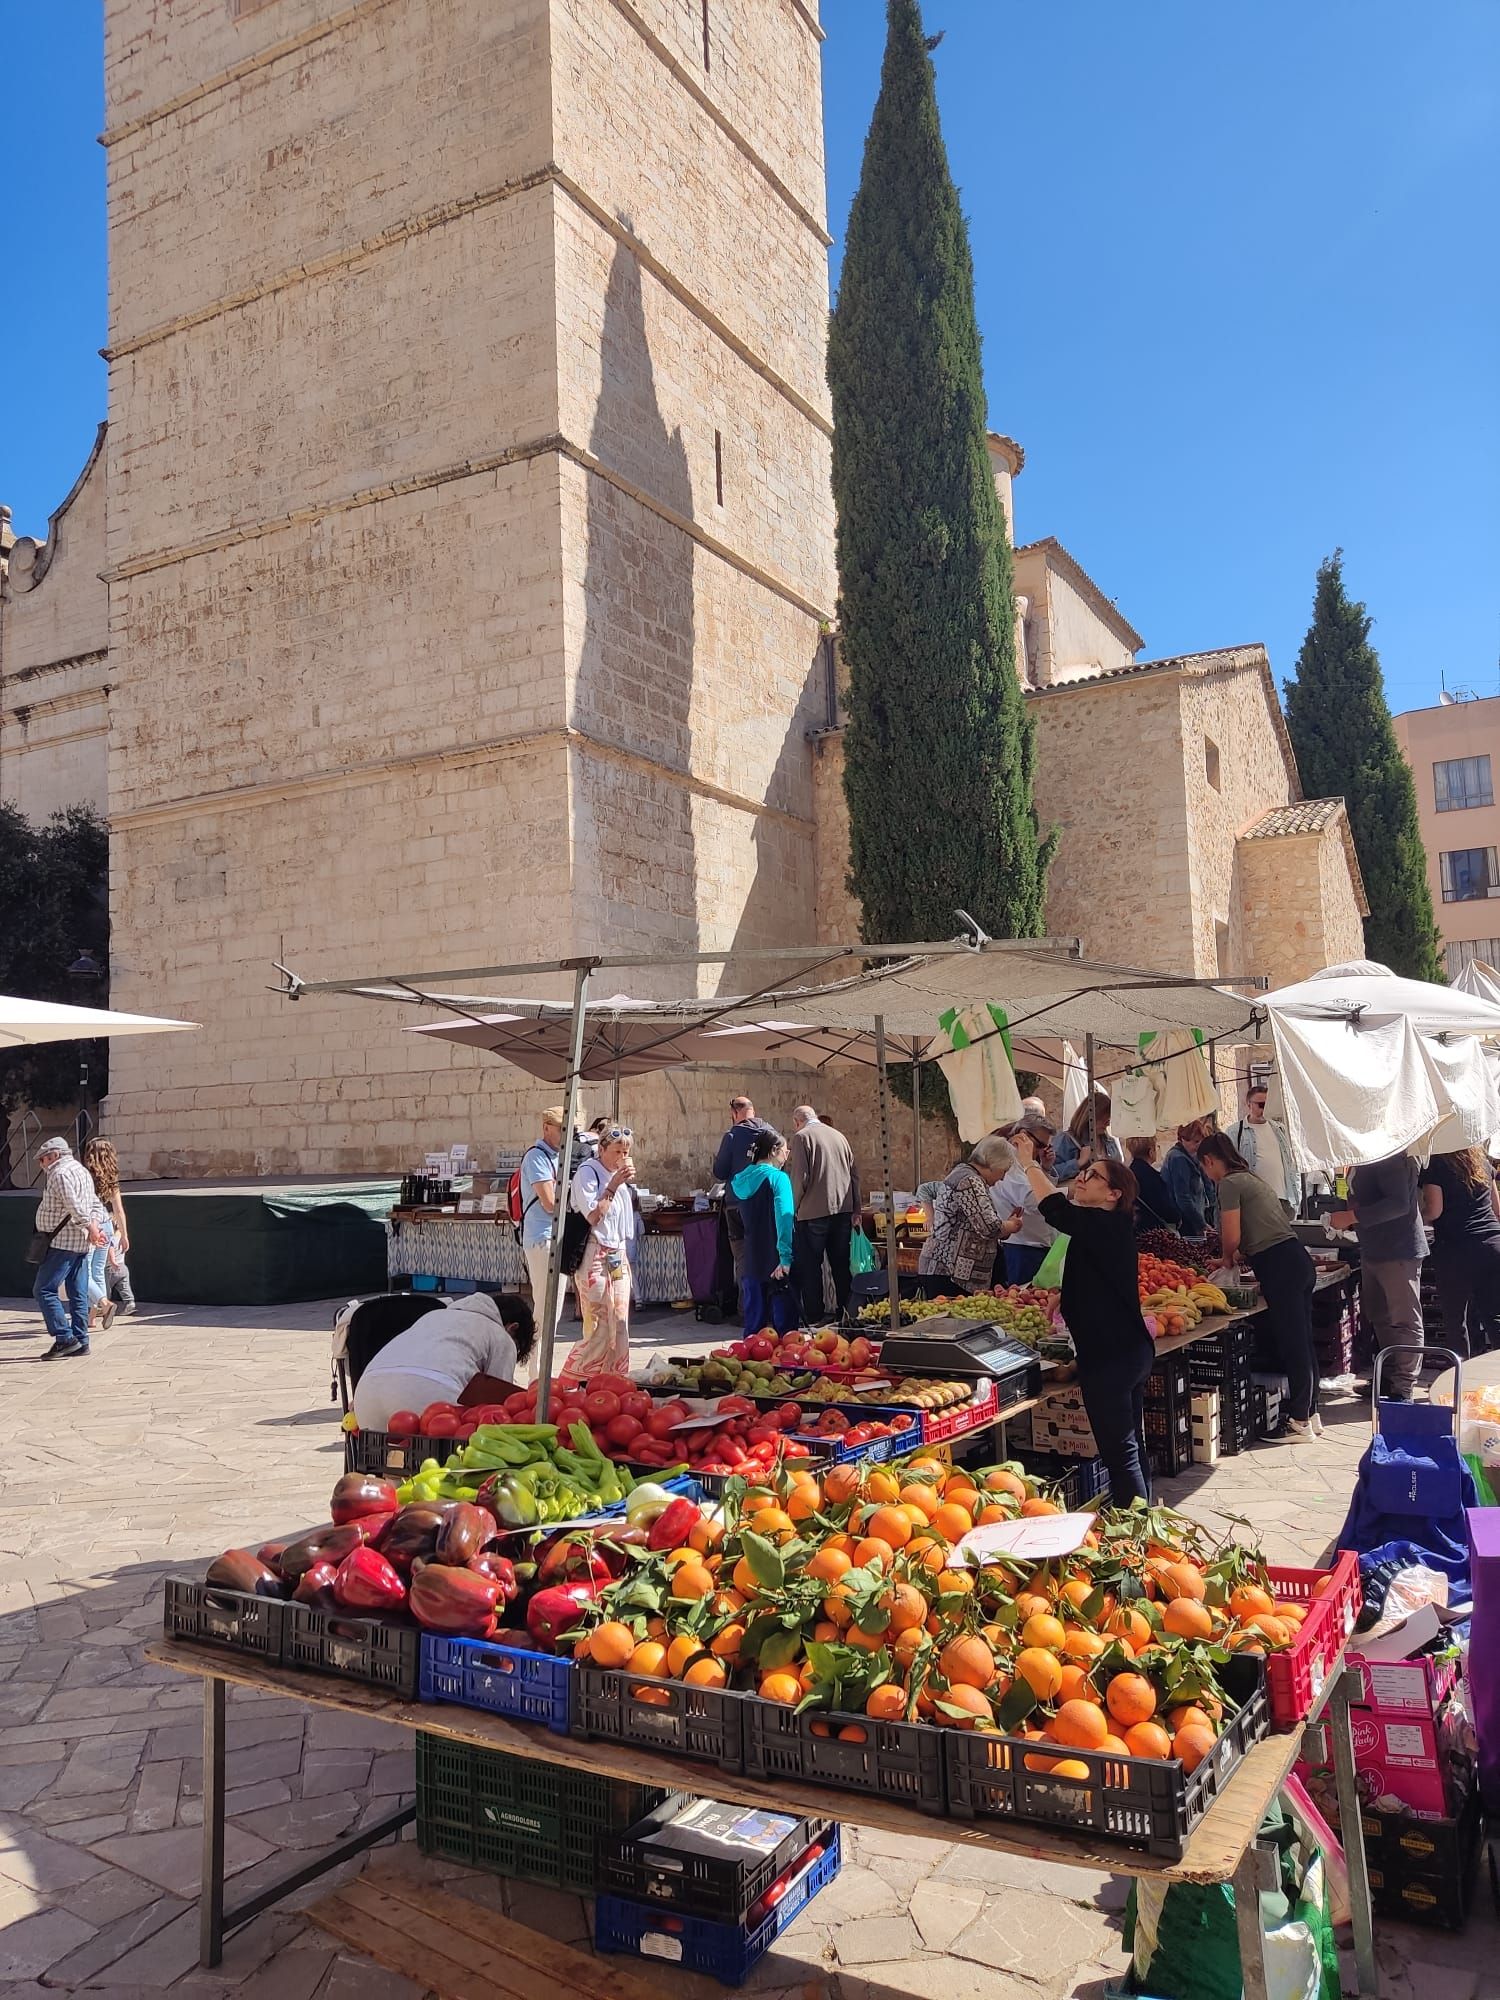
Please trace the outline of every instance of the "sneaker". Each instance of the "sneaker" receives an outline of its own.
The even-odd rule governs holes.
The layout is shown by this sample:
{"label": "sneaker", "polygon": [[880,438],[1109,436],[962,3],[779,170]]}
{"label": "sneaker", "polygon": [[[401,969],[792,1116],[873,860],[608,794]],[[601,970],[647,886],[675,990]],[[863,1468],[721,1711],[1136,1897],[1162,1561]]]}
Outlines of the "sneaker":
{"label": "sneaker", "polygon": [[1315,1412],[1310,1417],[1309,1422],[1312,1433],[1315,1437],[1320,1437],[1324,1431],[1324,1424],[1320,1415]]}
{"label": "sneaker", "polygon": [[41,1354],[37,1359],[48,1360],[73,1353],[78,1348],[78,1343],[71,1340],[66,1341],[54,1340],[52,1346]]}
{"label": "sneaker", "polygon": [[1289,1420],[1278,1441],[1287,1442],[1305,1441],[1315,1435],[1310,1421]]}
{"label": "sneaker", "polygon": [[86,1341],[72,1343],[61,1351],[68,1358],[90,1355],[91,1350],[90,1343]]}

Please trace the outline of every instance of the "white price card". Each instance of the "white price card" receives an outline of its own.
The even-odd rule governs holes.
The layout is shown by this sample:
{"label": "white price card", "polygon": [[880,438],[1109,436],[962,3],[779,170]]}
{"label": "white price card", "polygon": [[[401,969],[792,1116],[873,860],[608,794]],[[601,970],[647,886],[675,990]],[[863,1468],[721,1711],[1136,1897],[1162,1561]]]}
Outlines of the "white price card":
{"label": "white price card", "polygon": [[1095,1522],[1092,1514],[1076,1513],[1027,1517],[971,1529],[955,1546],[952,1559],[977,1564],[1000,1556],[1029,1561],[1043,1561],[1068,1555],[1080,1548]]}

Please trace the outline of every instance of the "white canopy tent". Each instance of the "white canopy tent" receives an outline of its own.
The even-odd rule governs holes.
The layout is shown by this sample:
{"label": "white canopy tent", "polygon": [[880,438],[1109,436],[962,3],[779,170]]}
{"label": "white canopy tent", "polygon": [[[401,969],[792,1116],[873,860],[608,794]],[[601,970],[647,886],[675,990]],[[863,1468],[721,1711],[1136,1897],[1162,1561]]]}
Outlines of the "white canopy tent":
{"label": "white canopy tent", "polygon": [[1500,973],[1483,960],[1471,959],[1463,964],[1455,978],[1451,982],[1451,990],[1500,1005]]}
{"label": "white canopy tent", "polygon": [[27,1046],[53,1042],[185,1031],[196,1028],[199,1024],[171,1019],[145,1016],[55,1003],[0,996],[0,1047]]}
{"label": "white canopy tent", "polygon": [[[893,1205],[887,1062],[892,1055],[913,1060],[949,1010],[999,1006],[1006,1016],[1006,1030],[1085,1041],[1091,1076],[1095,1038],[1129,1048],[1143,1035],[1183,1029],[1211,1038],[1251,1032],[1256,1005],[1212,982],[1161,977],[1145,971],[1084,961],[1075,940],[991,941],[976,929],[968,938],[925,944],[792,947],[787,950],[605,957],[307,982],[280,966],[289,1000],[320,992],[436,1004],[486,1030],[482,1008],[539,1019],[556,1011],[557,1003],[529,1002],[496,1007],[493,1000],[461,998],[456,988],[490,980],[572,975],[560,1183],[569,1182],[577,1092],[589,1039],[589,978],[602,971],[756,962],[803,963],[792,984],[768,984],[743,997],[687,997],[675,1002],[621,1004],[623,995],[593,1006],[593,1015],[655,1022],[664,1034],[778,1027],[786,1053],[812,1029],[851,1039],[873,1030],[887,1210]],[[539,1415],[545,1413],[560,1270],[561,1231],[555,1233],[538,1338]],[[864,962],[865,968],[822,984],[806,982],[846,961]],[[892,1326],[900,1320],[895,1257],[888,1259]],[[845,1040],[838,1051],[851,1060],[854,1042]]]}
{"label": "white canopy tent", "polygon": [[1266,995],[1262,1003],[1276,1051],[1289,1135],[1303,1169],[1333,1169],[1376,1161],[1406,1149],[1421,1154],[1487,1143],[1500,1131],[1500,1095],[1480,1037],[1500,1036],[1500,1005],[1450,987],[1399,978],[1381,965],[1359,960]]}

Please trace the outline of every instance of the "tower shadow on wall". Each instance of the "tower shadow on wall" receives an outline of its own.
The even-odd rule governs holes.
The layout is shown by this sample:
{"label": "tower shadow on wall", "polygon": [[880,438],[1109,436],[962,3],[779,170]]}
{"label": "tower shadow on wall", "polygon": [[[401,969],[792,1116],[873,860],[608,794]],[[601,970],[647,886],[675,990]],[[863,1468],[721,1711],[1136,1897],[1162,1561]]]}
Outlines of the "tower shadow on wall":
{"label": "tower shadow on wall", "polygon": [[[661,412],[645,319],[641,269],[623,244],[614,253],[606,294],[601,339],[601,384],[589,449],[631,492],[595,471],[587,474],[586,620],[573,704],[573,726],[586,737],[688,777],[692,767],[692,704],[695,642],[694,541],[645,502],[649,500],[691,520],[694,504],[688,454],[680,429],[669,430]],[[577,943],[689,953],[699,950],[697,895],[698,859],[692,797],[685,784],[584,747],[575,750],[574,827],[584,869],[598,868],[596,881],[575,881],[575,908],[583,912]],[[685,990],[693,975],[685,969],[632,978],[632,990],[670,994]]]}

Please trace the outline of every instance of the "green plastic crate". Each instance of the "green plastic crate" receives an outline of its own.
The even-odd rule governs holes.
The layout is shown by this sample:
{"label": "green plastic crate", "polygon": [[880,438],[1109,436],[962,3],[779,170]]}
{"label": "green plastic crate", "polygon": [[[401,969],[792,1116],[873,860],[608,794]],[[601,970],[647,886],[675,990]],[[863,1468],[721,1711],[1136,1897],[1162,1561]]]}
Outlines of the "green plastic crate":
{"label": "green plastic crate", "polygon": [[416,1732],[416,1800],[418,1841],[422,1851],[501,1874],[591,1893],[596,1889],[596,1842],[600,1833],[622,1833],[672,1795],[665,1790],[595,1777],[540,1761],[485,1751],[426,1732]]}

